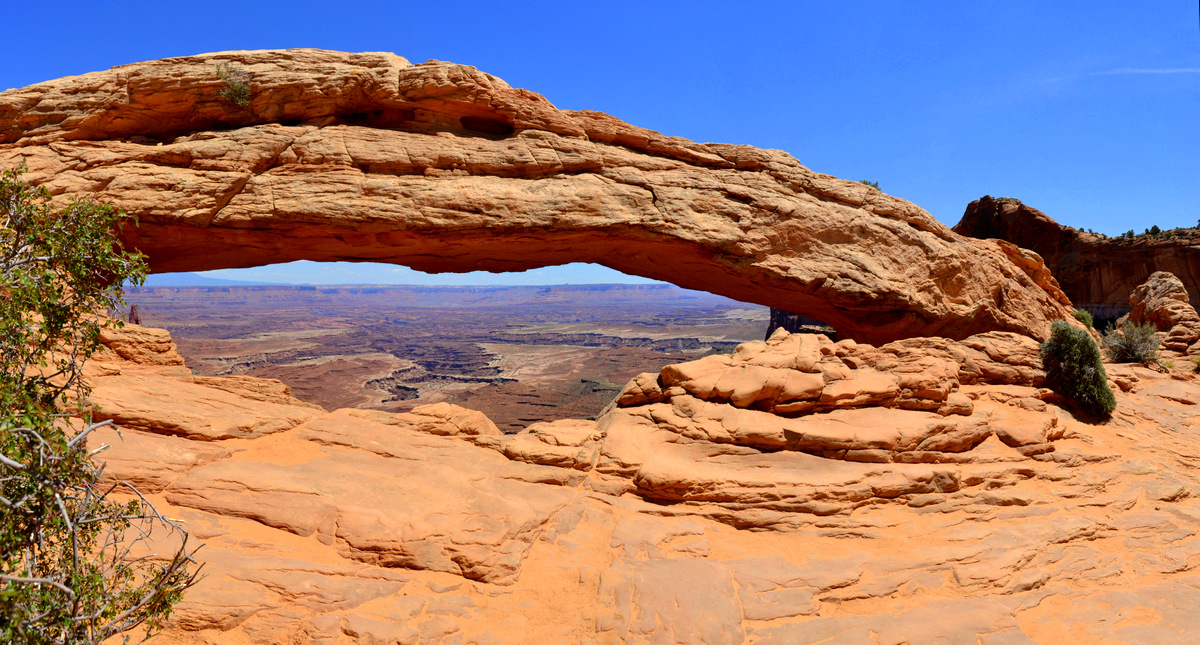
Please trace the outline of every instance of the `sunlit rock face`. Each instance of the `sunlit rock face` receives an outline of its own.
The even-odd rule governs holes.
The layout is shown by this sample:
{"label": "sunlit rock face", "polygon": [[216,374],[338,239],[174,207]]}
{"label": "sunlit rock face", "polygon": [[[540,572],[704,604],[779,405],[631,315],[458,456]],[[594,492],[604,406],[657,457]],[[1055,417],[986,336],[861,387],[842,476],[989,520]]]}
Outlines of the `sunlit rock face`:
{"label": "sunlit rock face", "polygon": [[997,331],[963,339],[919,338],[877,346],[779,331],[769,340],[635,377],[598,421],[560,420],[505,436],[482,414],[442,402],[401,414],[348,409],[326,412],[298,402],[279,382],[243,377],[195,377],[181,364],[167,333],[131,325],[106,335],[108,347],[88,368],[99,416],[122,421],[122,435],[106,427],[89,436],[94,447],[109,443],[107,476],[131,481],[201,541],[205,576],[177,607],[158,643],[452,643],[809,643],[815,642],[960,643],[1175,642],[1200,628],[1200,507],[1194,461],[1200,450],[1200,385],[1187,364],[1168,374],[1137,365],[1107,365],[1119,406],[1105,424],[1081,423],[1045,388],[1035,340]]}
{"label": "sunlit rock face", "polygon": [[1117,322],[1122,325],[1127,321],[1137,324],[1151,325],[1162,334],[1161,347],[1168,351],[1183,354],[1200,354],[1200,317],[1190,302],[1190,298],[1181,281],[1169,272],[1155,272],[1145,282],[1134,289],[1129,298],[1130,313]]}
{"label": "sunlit rock face", "polygon": [[[141,226],[125,230],[125,239],[146,253],[155,272],[251,266],[300,259],[392,262],[431,272],[508,271],[581,261],[807,315],[835,327],[840,337],[879,343],[915,336],[961,337],[1002,330],[1043,338],[1052,320],[1069,317],[1068,303],[1036,256],[1001,244],[957,236],[919,207],[862,184],[815,173],[784,152],[736,145],[696,143],[635,127],[600,112],[557,110],[547,99],[468,66],[434,61],[414,65],[394,54],[282,50],[218,53],[133,64],[0,93],[0,165],[28,164],[30,177],[62,198],[92,195],[137,215]],[[224,96],[218,65],[238,71],[248,85],[250,101],[244,107]]]}
{"label": "sunlit rock face", "polygon": [[[414,66],[393,55],[292,51],[226,53],[132,65],[0,94],[0,157],[9,164],[21,160],[60,197],[99,196],[141,216],[142,227],[124,232],[160,270],[194,270],[300,259],[386,260],[432,271],[527,268],[577,259],[803,313],[837,327],[839,339],[788,333],[633,378],[598,419],[537,423],[509,436],[479,412],[440,402],[400,414],[350,409],[327,411],[298,400],[277,380],[192,375],[166,333],[132,325],[105,334],[106,349],[86,368],[96,417],[120,423],[88,435],[94,447],[108,442],[106,476],[132,482],[202,543],[206,577],[179,603],[159,643],[446,643],[1173,642],[1200,629],[1200,511],[1194,455],[1200,454],[1200,387],[1190,366],[1106,365],[1119,404],[1111,421],[1082,423],[1044,383],[1037,342],[1052,319],[1069,318],[1068,302],[1038,255],[1009,242],[960,238],[913,205],[865,186],[813,173],[782,152],[669,139],[596,113],[566,111],[469,67],[434,62]],[[249,80],[250,103],[241,107],[222,96],[216,63],[229,63]],[[1143,294],[1178,314],[1175,284],[1163,278]]]}

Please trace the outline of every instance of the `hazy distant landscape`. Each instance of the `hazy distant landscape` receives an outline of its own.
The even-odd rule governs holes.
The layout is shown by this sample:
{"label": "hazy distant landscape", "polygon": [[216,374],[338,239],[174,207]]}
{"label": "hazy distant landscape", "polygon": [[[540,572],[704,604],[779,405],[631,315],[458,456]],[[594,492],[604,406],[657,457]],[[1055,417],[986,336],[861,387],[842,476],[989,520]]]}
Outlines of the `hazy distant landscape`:
{"label": "hazy distant landscape", "polygon": [[715,352],[728,352],[739,342],[763,338],[769,316],[768,308],[668,285],[613,285],[460,287],[416,286],[243,286],[236,283],[206,285],[204,280],[174,278],[192,286],[149,286],[127,293],[127,301],[138,306],[143,325],[170,329],[189,366],[200,375],[243,375],[281,379],[300,398],[331,410],[347,406],[402,412],[417,405],[445,400],[485,412],[503,431],[514,432],[533,422],[565,418],[593,418],[633,375]]}

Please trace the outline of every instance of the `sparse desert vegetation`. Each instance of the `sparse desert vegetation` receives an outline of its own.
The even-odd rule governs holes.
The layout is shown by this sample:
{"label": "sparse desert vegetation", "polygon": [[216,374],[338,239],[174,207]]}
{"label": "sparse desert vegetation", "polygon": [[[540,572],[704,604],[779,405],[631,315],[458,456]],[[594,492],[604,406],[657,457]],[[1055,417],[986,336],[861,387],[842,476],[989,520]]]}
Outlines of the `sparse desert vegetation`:
{"label": "sparse desert vegetation", "polygon": [[1062,321],[1052,323],[1050,339],[1041,345],[1041,354],[1046,373],[1046,383],[1048,387],[1061,394],[1088,414],[1096,417],[1105,418],[1111,415],[1116,406],[1115,398],[1107,383],[1107,376],[1099,349],[1089,334]]}
{"label": "sparse desert vegetation", "polygon": [[[121,324],[94,315],[120,305],[122,281],[140,282],[147,271],[141,255],[123,250],[113,231],[128,217],[110,207],[84,199],[54,206],[47,191],[24,181],[21,168],[0,171],[0,319],[0,537],[0,637],[6,644],[99,643],[140,626],[160,630],[184,591],[194,583],[196,570],[186,533],[179,524],[163,517],[131,485],[102,480],[103,462],[97,460],[85,437],[108,422],[92,423],[84,369],[87,359],[102,349],[100,339],[107,326]],[[145,549],[152,538],[171,550],[149,557]]]}
{"label": "sparse desert vegetation", "polygon": [[1119,328],[1115,327],[1107,331],[1103,338],[1104,346],[1110,357],[1115,362],[1140,362],[1156,358],[1160,342],[1157,336],[1157,331],[1153,324],[1141,324],[1126,322]]}

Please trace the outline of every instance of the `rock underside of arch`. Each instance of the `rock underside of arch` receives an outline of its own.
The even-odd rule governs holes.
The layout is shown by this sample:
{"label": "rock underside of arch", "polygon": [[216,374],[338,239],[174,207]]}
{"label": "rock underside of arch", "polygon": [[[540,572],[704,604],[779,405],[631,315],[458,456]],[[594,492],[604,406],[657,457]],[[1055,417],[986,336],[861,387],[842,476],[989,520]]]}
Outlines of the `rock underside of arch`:
{"label": "rock underside of arch", "polygon": [[[1043,339],[1050,321],[1069,317],[1068,302],[1036,255],[999,243],[959,237],[916,205],[863,184],[813,172],[782,151],[688,141],[639,128],[599,112],[558,110],[539,94],[516,88],[472,67],[434,61],[414,65],[394,54],[283,50],[218,53],[133,64],[0,93],[0,165],[27,164],[30,179],[43,183],[58,197],[93,196],[137,215],[141,226],[125,231],[126,240],[146,253],[155,272],[252,266],[300,259],[392,262],[431,272],[508,271],[582,261],[806,315],[834,326],[843,337],[878,343],[917,335],[961,338],[983,331],[1012,331]],[[250,102],[242,107],[221,95],[227,84],[215,74],[219,63],[240,70],[250,89]]]}

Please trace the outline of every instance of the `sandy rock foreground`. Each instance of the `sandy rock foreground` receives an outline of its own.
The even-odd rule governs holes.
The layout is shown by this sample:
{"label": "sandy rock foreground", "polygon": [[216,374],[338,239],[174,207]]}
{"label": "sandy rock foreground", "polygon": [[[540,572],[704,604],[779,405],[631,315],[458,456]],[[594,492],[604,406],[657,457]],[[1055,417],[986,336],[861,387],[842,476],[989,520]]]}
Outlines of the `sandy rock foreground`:
{"label": "sandy rock foreground", "polygon": [[878,347],[781,332],[770,340],[635,378],[597,422],[571,420],[535,425],[516,435],[502,435],[482,414],[440,403],[404,415],[346,409],[328,413],[293,399],[277,381],[191,377],[165,332],[131,326],[107,339],[113,350],[90,367],[100,414],[120,421],[124,438],[98,431],[95,441],[110,443],[108,473],[133,482],[202,541],[206,576],[183,601],[159,643],[988,643],[1180,643],[1200,630],[1200,503],[1196,498],[1200,387],[1187,362],[1168,373],[1130,365],[1108,365],[1119,405],[1112,421],[1098,425],[1077,421],[1042,387],[1035,341],[998,331],[961,340],[911,339]]}

